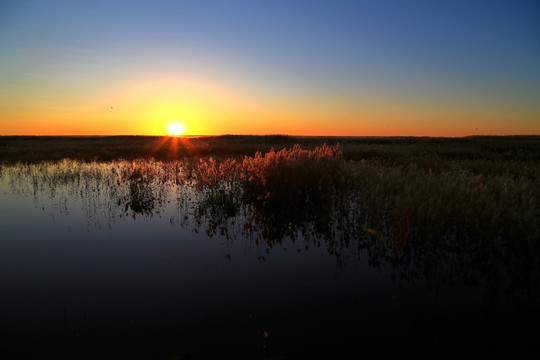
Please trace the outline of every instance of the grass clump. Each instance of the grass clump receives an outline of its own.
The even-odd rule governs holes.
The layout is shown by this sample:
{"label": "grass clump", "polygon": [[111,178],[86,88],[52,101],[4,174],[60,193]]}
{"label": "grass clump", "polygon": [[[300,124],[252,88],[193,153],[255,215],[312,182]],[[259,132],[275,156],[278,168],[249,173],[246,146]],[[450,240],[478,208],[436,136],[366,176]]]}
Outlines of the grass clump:
{"label": "grass clump", "polygon": [[253,221],[266,239],[280,239],[287,235],[291,235],[300,228],[305,234],[306,227],[313,226],[316,233],[330,233],[337,208],[344,193],[346,180],[343,171],[344,164],[343,155],[339,145],[329,147],[325,144],[312,150],[302,149],[298,144],[290,148],[277,151],[272,149],[263,156],[259,151],[254,157],[245,157],[242,163],[244,198],[255,209],[247,225],[253,226]]}
{"label": "grass clump", "polygon": [[211,157],[207,159],[199,159],[199,161],[194,167],[192,162],[188,177],[194,181],[195,188],[198,192],[203,194],[203,198],[199,203],[196,211],[199,218],[204,217],[208,218],[212,223],[221,225],[229,218],[236,216],[241,205],[241,196],[242,190],[240,181],[241,177],[241,165],[236,159],[228,158],[224,161],[218,161]]}
{"label": "grass clump", "polygon": [[312,150],[304,150],[298,144],[290,148],[277,151],[271,150],[263,156],[259,151],[254,157],[245,157],[242,164],[242,176],[246,198],[264,210],[283,214],[287,217],[298,211],[309,211],[322,207],[326,208],[334,203],[344,187],[345,179],[341,170],[344,164],[343,154],[338,145],[330,147],[325,144]]}
{"label": "grass clump", "polygon": [[330,226],[331,218],[345,188],[346,177],[343,172],[344,163],[343,154],[339,146],[328,146],[324,144],[312,150],[302,149],[299,144],[277,151],[272,149],[264,155],[258,151],[253,157],[245,156],[242,161],[230,158],[220,162],[212,158],[205,160],[201,159],[192,171],[197,189],[206,194],[205,200],[201,203],[209,218],[215,218],[214,213],[221,214],[219,222],[226,218],[236,215],[241,208],[248,208],[250,214],[244,228],[257,227],[265,233],[265,237],[280,238],[295,231],[298,226],[303,226],[306,222],[320,226]]}

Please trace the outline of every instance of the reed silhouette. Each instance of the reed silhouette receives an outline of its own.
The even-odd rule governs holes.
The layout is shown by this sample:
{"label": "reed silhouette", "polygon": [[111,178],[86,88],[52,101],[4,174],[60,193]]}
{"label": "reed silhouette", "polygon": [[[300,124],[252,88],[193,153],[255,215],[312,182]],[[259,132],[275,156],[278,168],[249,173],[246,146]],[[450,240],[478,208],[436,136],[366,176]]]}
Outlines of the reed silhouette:
{"label": "reed silhouette", "polygon": [[[269,253],[273,247],[286,246],[304,250],[310,247],[322,248],[336,259],[337,266],[346,266],[348,260],[367,253],[369,264],[374,267],[391,265],[393,278],[397,283],[420,282],[431,288],[457,284],[474,286],[487,281],[500,283],[506,290],[537,289],[540,246],[539,167],[530,162],[509,158],[492,167],[482,165],[480,160],[447,163],[430,153],[407,164],[388,164],[388,160],[346,161],[340,145],[314,147],[310,150],[296,146],[242,157],[195,157],[179,162],[163,162],[150,159],[106,162],[84,162],[69,160],[31,164],[4,164],[0,169],[1,179],[8,183],[13,193],[32,195],[37,206],[44,207],[51,200],[58,215],[69,212],[69,199],[78,198],[89,226],[104,221],[110,227],[120,217],[150,217],[162,213],[171,201],[178,211],[170,220],[211,236],[222,236],[230,242],[241,242],[247,249],[256,247],[258,253]],[[495,148],[495,152],[504,154],[504,149]],[[495,155],[487,153],[487,160]]]}

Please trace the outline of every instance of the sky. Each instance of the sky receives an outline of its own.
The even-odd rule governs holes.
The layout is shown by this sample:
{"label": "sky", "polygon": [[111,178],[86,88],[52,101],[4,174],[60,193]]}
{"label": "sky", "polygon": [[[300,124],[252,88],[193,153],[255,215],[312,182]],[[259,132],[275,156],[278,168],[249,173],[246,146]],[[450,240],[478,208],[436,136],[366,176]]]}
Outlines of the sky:
{"label": "sky", "polygon": [[259,134],[357,136],[443,136],[540,134],[540,1],[531,0],[375,1],[258,0],[244,1],[113,1],[50,1],[0,0],[0,135],[167,135],[167,126],[174,122],[183,124],[186,135]]}

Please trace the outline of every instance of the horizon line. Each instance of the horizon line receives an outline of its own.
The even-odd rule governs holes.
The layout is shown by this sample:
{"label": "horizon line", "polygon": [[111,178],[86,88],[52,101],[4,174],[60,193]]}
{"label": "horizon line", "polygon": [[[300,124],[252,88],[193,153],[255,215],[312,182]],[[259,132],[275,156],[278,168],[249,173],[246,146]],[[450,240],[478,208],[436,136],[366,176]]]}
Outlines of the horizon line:
{"label": "horizon line", "polygon": [[261,137],[268,137],[275,136],[297,138],[446,138],[453,139],[477,137],[540,137],[540,134],[474,134],[459,136],[440,136],[418,135],[303,135],[277,134],[239,134],[225,133],[227,134],[195,135],[172,135],[168,134],[156,135],[134,134],[84,135],[54,135],[50,134],[46,135],[28,134],[24,135],[22,134],[0,135],[0,137],[73,137],[88,138],[111,137],[166,137],[189,138],[220,137],[234,136]]}

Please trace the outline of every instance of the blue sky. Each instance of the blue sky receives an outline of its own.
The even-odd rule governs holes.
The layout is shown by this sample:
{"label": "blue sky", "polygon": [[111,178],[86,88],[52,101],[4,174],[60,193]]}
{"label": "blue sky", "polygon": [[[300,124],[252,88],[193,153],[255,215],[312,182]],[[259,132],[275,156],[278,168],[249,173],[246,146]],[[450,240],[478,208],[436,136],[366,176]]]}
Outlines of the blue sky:
{"label": "blue sky", "polygon": [[[208,133],[238,132],[246,127],[246,118],[260,116],[255,132],[269,132],[310,134],[310,123],[314,133],[342,134],[352,131],[361,136],[375,122],[393,123],[397,132],[413,135],[446,135],[464,135],[478,124],[490,133],[505,133],[513,123],[522,133],[539,133],[540,126],[540,1],[269,1],[15,1],[0,3],[0,96],[0,127],[13,128],[12,132],[24,132],[24,125],[67,123],[71,111],[81,122],[81,132],[88,132],[85,122],[109,116],[98,111],[83,114],[74,110],[87,99],[98,99],[101,93],[110,92],[110,100],[136,108],[129,101],[117,95],[154,79],[171,79],[163,90],[163,97],[186,96],[186,90],[170,90],[187,77],[232,94],[245,109],[238,109],[237,117],[226,105],[222,110],[228,117],[218,118],[224,99],[213,98],[214,118],[198,117],[197,122],[208,122]],[[165,122],[169,119],[140,118],[124,131],[130,133],[145,132],[140,122]],[[304,127],[289,129],[286,124],[295,119]],[[449,112],[460,118],[453,132]],[[297,114],[283,123],[284,114]],[[228,121],[231,130],[217,124]],[[147,87],[160,92],[159,84]],[[148,109],[159,104],[148,100]],[[168,99],[161,106],[174,107]],[[141,94],[138,104],[145,101]]]}

